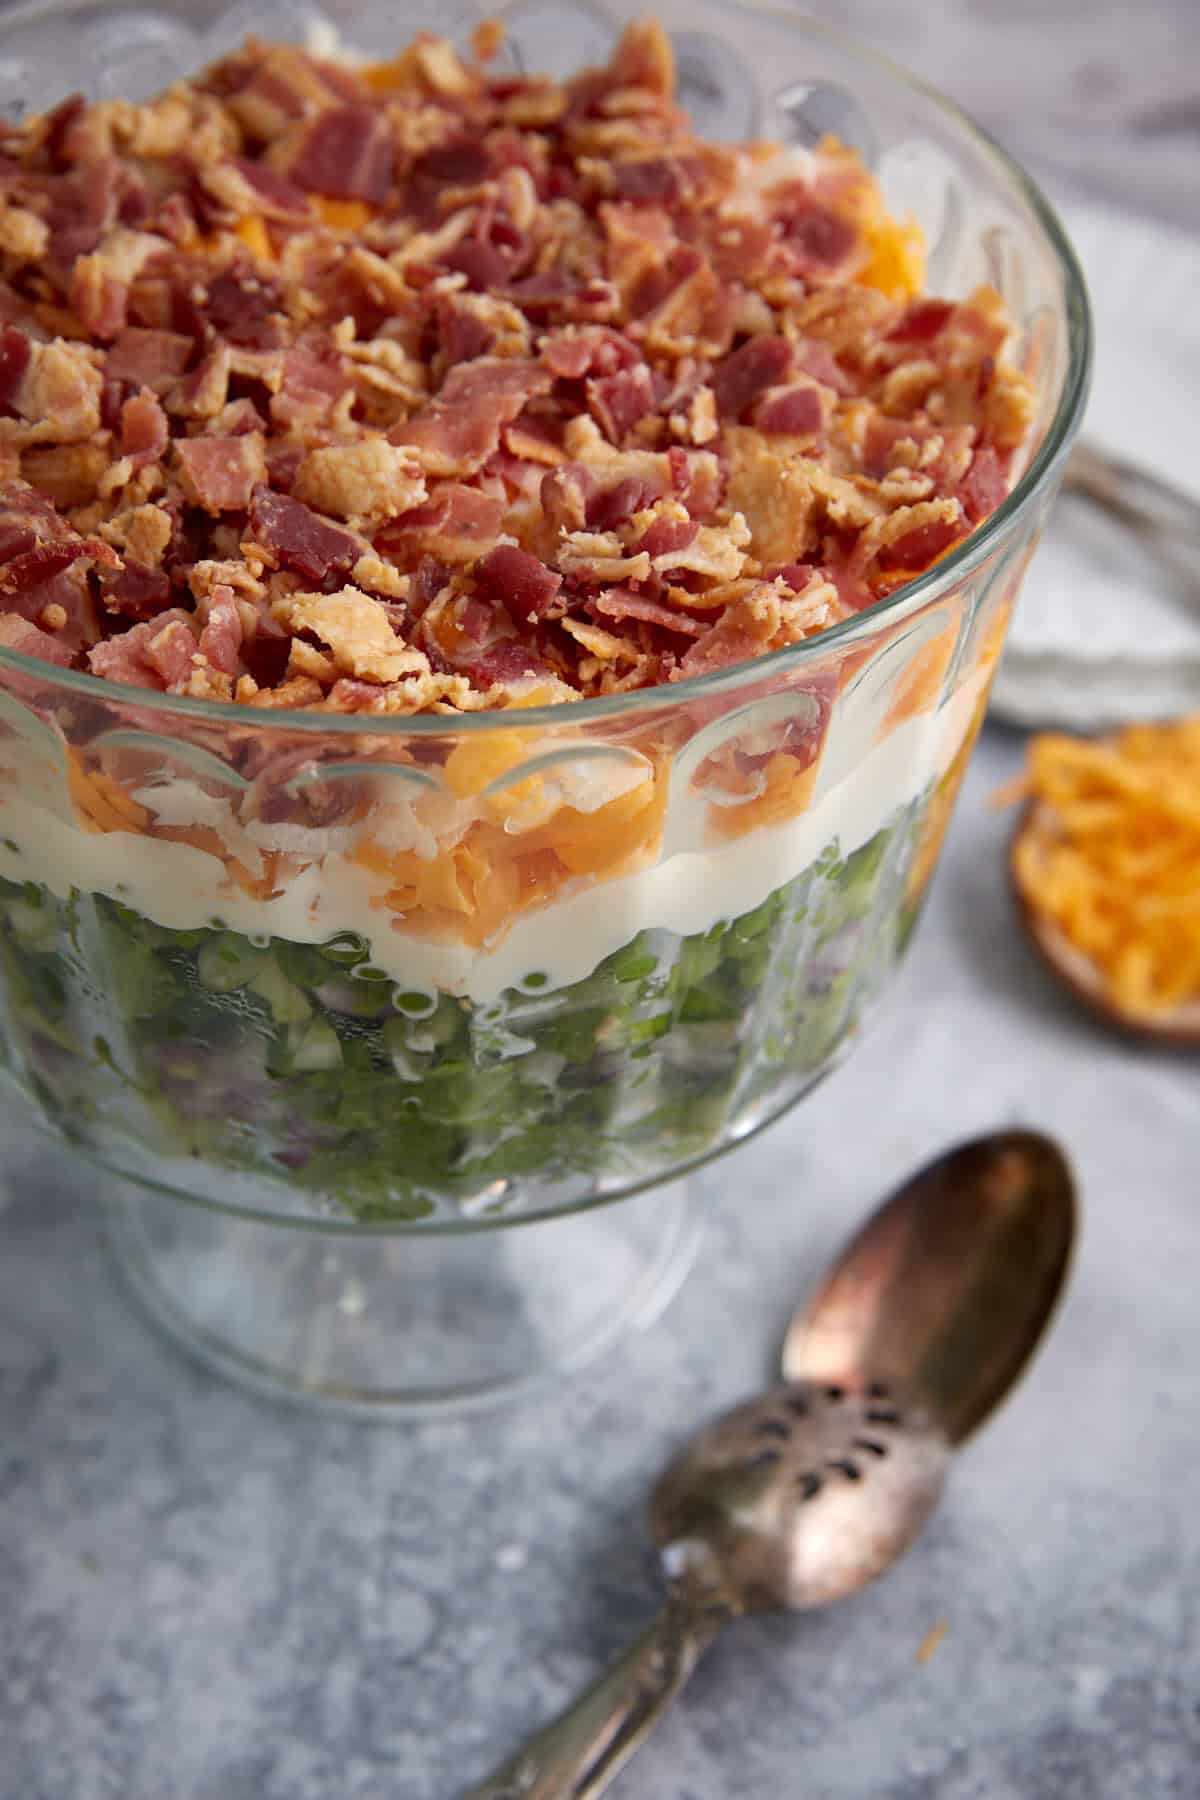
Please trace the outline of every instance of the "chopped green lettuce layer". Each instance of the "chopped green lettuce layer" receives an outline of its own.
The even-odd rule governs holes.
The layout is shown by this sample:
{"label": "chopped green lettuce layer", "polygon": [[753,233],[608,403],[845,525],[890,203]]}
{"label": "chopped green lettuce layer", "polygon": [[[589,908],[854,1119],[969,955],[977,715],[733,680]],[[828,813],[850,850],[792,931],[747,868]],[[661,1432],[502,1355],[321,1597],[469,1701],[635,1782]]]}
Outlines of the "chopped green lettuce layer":
{"label": "chopped green lettuce layer", "polygon": [[439,1211],[556,1203],[601,1185],[609,1192],[668,1173],[768,1118],[824,1071],[894,962],[913,922],[904,884],[919,808],[912,807],[845,859],[832,845],[812,867],[749,912],[692,937],[647,930],[573,985],[552,990],[537,970],[491,1005],[401,988],[370,963],[367,943],[348,935],[320,946],[248,938],[222,929],[169,930],[101,894],[58,899],[43,887],[0,882],[0,1045],[9,1068],[59,1130],[111,1157],[120,1138],[153,1153],[264,1176],[365,1221],[414,1220]]}

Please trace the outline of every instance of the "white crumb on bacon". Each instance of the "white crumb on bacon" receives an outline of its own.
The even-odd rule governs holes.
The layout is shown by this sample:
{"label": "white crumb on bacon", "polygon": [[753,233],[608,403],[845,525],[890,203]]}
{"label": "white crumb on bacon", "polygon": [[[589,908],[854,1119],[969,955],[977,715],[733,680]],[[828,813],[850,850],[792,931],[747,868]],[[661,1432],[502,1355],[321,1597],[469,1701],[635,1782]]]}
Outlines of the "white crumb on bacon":
{"label": "white crumb on bacon", "polygon": [[428,659],[397,636],[382,605],[354,587],[346,587],[333,594],[295,593],[277,600],[271,609],[274,617],[294,632],[311,632],[327,646],[336,669],[362,680],[389,684],[408,674],[426,673],[429,669]]}
{"label": "white crumb on bacon", "polygon": [[391,445],[384,436],[374,435],[352,443],[334,445],[311,450],[299,466],[293,491],[297,497],[317,510],[346,521],[354,530],[416,508],[427,496],[426,482],[407,448]]}

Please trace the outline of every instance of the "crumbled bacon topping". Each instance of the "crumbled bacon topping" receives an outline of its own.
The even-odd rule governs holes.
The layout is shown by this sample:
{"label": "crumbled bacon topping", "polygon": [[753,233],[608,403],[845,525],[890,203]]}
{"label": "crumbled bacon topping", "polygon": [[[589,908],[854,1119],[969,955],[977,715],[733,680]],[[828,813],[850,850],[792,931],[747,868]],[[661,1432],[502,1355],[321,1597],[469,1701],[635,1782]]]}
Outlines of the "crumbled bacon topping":
{"label": "crumbled bacon topping", "polygon": [[855,155],[830,140],[815,151],[703,144],[676,103],[670,41],[652,21],[627,28],[609,63],[562,84],[489,67],[503,32],[477,32],[478,65],[426,34],[386,64],[360,67],[256,40],[148,104],[69,102],[6,133],[0,194],[0,646],[146,688],[267,707],[390,712],[505,706],[530,687],[565,700],[687,678],[790,644],[892,591],[965,536],[1002,502],[1030,417],[1029,385],[1003,354],[1009,328],[997,295],[985,290],[960,303],[922,295],[911,229],[890,221]]}

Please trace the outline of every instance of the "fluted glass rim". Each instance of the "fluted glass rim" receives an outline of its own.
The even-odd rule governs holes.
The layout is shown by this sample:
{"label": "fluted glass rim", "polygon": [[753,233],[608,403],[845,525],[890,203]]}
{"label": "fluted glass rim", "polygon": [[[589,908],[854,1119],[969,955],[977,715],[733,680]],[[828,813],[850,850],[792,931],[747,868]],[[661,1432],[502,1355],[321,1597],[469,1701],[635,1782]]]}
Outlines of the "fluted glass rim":
{"label": "fluted glass rim", "polygon": [[[1057,475],[1080,424],[1090,385],[1093,337],[1091,311],[1083,272],[1056,210],[1020,163],[950,98],[885,55],[830,26],[764,0],[727,0],[730,10],[770,17],[798,38],[818,40],[933,105],[990,165],[1001,183],[1028,206],[1051,251],[1063,289],[1068,355],[1055,413],[1030,464],[993,514],[928,570],[870,606],[800,642],[719,671],[620,694],[520,709],[519,722],[523,728],[633,721],[661,710],[686,709],[691,702],[729,695],[767,680],[783,681],[874,634],[881,625],[897,622],[953,593],[1035,510]],[[0,648],[0,668],[83,699],[134,706],[172,720],[300,734],[332,740],[363,736],[445,738],[514,727],[514,713],[508,709],[474,713],[372,715],[328,713],[306,708],[271,713],[236,703],[157,693],[81,671],[67,670],[8,648]],[[7,27],[63,11],[61,0],[39,0],[34,4],[8,11],[0,27],[0,43]]]}

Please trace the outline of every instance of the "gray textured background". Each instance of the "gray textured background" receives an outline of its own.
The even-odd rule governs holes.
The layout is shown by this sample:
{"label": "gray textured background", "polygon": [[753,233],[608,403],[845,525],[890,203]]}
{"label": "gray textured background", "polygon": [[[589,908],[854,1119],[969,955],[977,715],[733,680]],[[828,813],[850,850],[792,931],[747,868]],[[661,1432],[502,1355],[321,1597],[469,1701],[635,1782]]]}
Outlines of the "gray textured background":
{"label": "gray textured background", "polygon": [[[652,1611],[656,1582],[638,1525],[645,1479],[689,1423],[759,1383],[787,1309],[855,1216],[902,1171],[956,1135],[1014,1120],[1056,1130],[1073,1150],[1084,1183],[1089,1220],[1067,1311],[1025,1389],[957,1470],[948,1503],[917,1553],[878,1588],[828,1615],[742,1627],[713,1651],[684,1703],[616,1788],[624,1800],[1195,1800],[1200,1793],[1200,1406],[1196,1286],[1200,1257],[1198,1062],[1134,1049],[1099,1034],[1048,988],[1016,933],[996,875],[1007,823],[986,808],[987,792],[1018,764],[1019,741],[991,730],[976,756],[926,921],[899,990],[856,1057],[796,1115],[706,1178],[714,1219],[706,1256],[664,1322],[540,1405],[480,1421],[378,1431],[274,1411],[202,1375],[160,1344],[115,1293],[79,1174],[5,1112],[3,1180],[17,1197],[0,1226],[0,1800],[447,1800],[571,1693]],[[1200,9],[1195,0],[955,0],[847,0],[841,22],[921,68],[1054,180],[1200,227]],[[915,1651],[938,1618],[949,1632],[926,1666]]]}

